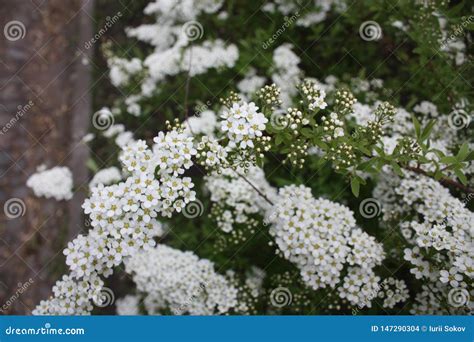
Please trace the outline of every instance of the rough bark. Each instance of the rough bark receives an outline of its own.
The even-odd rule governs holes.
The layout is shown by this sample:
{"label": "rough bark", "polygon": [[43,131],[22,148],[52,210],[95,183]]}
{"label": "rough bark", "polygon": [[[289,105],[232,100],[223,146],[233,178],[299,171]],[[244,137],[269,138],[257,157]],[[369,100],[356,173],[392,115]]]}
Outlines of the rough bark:
{"label": "rough bark", "polygon": [[[80,142],[88,128],[91,109],[90,84],[90,49],[85,49],[84,43],[92,37],[92,0],[33,0],[29,1],[3,0],[0,9],[0,214],[0,314],[29,314],[38,302],[51,294],[51,287],[64,270],[64,257],[61,252],[70,238],[76,235],[83,228],[80,206],[85,195],[81,189],[88,176],[85,161],[88,155],[88,147]],[[26,188],[26,180],[43,163],[49,168],[58,165],[70,167],[74,174],[75,194],[73,199],[68,202],[36,198],[30,189]],[[25,203],[24,216],[12,219],[5,215],[4,204],[11,198],[18,198]],[[13,20],[21,22],[25,28],[24,37],[13,41],[8,39],[3,31],[6,25]]]}

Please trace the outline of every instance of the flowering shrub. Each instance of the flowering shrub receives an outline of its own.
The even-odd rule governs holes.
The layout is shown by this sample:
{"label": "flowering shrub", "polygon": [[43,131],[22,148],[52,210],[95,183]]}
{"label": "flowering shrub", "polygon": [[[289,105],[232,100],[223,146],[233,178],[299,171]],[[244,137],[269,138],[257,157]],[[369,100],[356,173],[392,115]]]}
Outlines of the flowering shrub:
{"label": "flowering shrub", "polygon": [[[102,109],[99,116],[111,118],[108,127],[93,125],[100,132],[92,146],[106,145],[97,152],[107,155],[118,146],[118,165],[98,171],[92,180],[90,194],[83,207],[90,220],[91,230],[73,240],[64,251],[69,272],[54,287],[52,297],[38,305],[35,314],[86,314],[102,304],[99,298],[112,274],[121,270],[122,263],[134,282],[116,303],[118,314],[168,314],[365,313],[464,314],[472,310],[473,247],[472,210],[474,144],[469,119],[470,105],[464,85],[454,80],[449,94],[443,94],[431,79],[421,88],[426,76],[412,71],[428,58],[427,44],[443,45],[431,61],[433,73],[442,73],[448,62],[455,71],[464,65],[466,47],[455,40],[442,42],[448,34],[446,20],[440,13],[448,4],[440,0],[423,7],[417,4],[397,4],[399,19],[379,5],[350,4],[344,1],[271,1],[257,11],[250,5],[237,8],[233,1],[154,1],[145,6],[144,14],[152,16],[152,23],[125,30],[128,36],[152,45],[130,59],[118,57],[109,43],[104,46],[112,84],[128,95],[115,98],[110,109]],[[399,51],[412,54],[410,63],[397,64],[394,74],[386,64],[370,73],[385,78],[348,77],[357,73],[343,60],[333,74],[319,75],[302,47],[313,48],[311,34],[323,34],[317,44],[328,48],[316,56],[324,67],[335,60],[329,44],[345,39],[355,55],[378,61],[380,53],[372,44],[378,40],[388,46],[407,39],[418,48]],[[365,31],[360,13],[376,13],[387,26],[373,38]],[[257,17],[227,40],[219,28],[236,25],[235,12],[243,17],[255,12]],[[263,16],[280,23],[285,15],[283,30],[266,31],[259,26]],[[358,39],[348,38],[341,30],[357,23]],[[255,42],[264,42],[260,60],[255,60]],[[413,73],[414,82],[402,85],[404,73]],[[443,84],[448,77],[431,75]],[[418,19],[431,23],[429,31]],[[341,16],[333,28],[330,20]]]}

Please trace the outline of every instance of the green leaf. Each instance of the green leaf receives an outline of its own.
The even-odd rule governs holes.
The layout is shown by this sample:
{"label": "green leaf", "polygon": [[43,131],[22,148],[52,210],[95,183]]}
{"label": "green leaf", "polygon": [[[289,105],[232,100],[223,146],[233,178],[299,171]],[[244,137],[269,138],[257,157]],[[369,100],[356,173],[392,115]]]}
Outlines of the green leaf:
{"label": "green leaf", "polygon": [[373,147],[375,151],[376,151],[379,156],[384,157],[386,156],[384,149],[378,146],[375,146]]}
{"label": "green leaf", "polygon": [[317,162],[316,166],[318,169],[324,165],[327,161],[325,158],[319,158],[318,162]]}
{"label": "green leaf", "polygon": [[419,140],[423,141],[427,139],[431,133],[432,130],[436,122],[436,120],[432,119],[434,120],[431,120],[423,130],[423,131],[421,134],[421,139]]}
{"label": "green leaf", "polygon": [[397,163],[393,162],[390,164],[393,169],[398,176],[403,177],[404,175],[400,167]]}
{"label": "green leaf", "polygon": [[465,142],[460,148],[456,157],[458,161],[464,161],[468,155],[469,153],[469,147],[467,142]]}
{"label": "green leaf", "polygon": [[366,155],[368,156],[372,156],[372,154],[370,150],[365,147],[361,145],[357,145],[357,146],[361,152],[362,152]]}
{"label": "green leaf", "polygon": [[419,141],[420,139],[421,131],[421,127],[420,123],[416,117],[416,116],[412,114],[412,119],[415,130],[416,135],[418,139]]}
{"label": "green leaf", "polygon": [[366,172],[370,172],[374,169],[372,169],[372,165],[376,162],[377,158],[372,158],[368,160],[359,164],[357,167],[357,170],[361,170]]}
{"label": "green leaf", "polygon": [[284,138],[280,135],[277,135],[275,139],[275,143],[276,145],[280,145],[282,143],[283,139]]}
{"label": "green leaf", "polygon": [[328,145],[322,141],[318,139],[317,140],[313,140],[314,144],[321,148],[322,150],[327,151],[328,149]]}
{"label": "green leaf", "polygon": [[311,129],[309,128],[302,128],[301,130],[301,134],[306,137],[309,138],[310,138],[314,135]]}
{"label": "green leaf", "polygon": [[351,178],[351,188],[352,192],[356,198],[357,197],[359,196],[360,187],[360,183],[358,177],[353,177],[355,178]]}
{"label": "green leaf", "polygon": [[96,173],[99,169],[96,163],[93,159],[91,159],[91,158],[87,160],[86,165],[90,171],[91,170],[94,173]]}
{"label": "green leaf", "polygon": [[446,156],[448,157],[444,157],[440,159],[440,162],[446,164],[453,164],[457,162],[457,158],[456,158],[452,156]]}
{"label": "green leaf", "polygon": [[464,161],[466,161],[466,162],[474,160],[474,151],[471,151],[467,157],[466,157]]}
{"label": "green leaf", "polygon": [[428,152],[433,152],[440,158],[446,157],[445,156],[444,152],[438,149],[434,149],[434,148],[432,149]]}
{"label": "green leaf", "polygon": [[467,185],[467,179],[463,172],[459,169],[455,169],[454,171],[457,177],[461,182],[463,185]]}

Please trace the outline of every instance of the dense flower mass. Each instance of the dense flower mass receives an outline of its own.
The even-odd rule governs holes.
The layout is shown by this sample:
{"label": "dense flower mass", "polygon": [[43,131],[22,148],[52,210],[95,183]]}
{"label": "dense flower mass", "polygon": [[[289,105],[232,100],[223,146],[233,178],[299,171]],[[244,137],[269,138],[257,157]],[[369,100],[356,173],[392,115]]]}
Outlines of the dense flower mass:
{"label": "dense flower mass", "polygon": [[43,168],[39,168],[38,172],[29,177],[26,184],[33,190],[36,196],[40,197],[53,198],[58,201],[61,200],[68,200],[72,198],[73,194],[73,180],[71,171],[66,167],[58,167],[60,166],[46,170]]}
{"label": "dense flower mass", "polygon": [[221,9],[223,2],[211,0],[201,1],[178,1],[156,0],[148,4],[144,10],[144,14],[153,17],[154,22],[126,29],[127,36],[149,44],[153,47],[152,52],[142,60],[135,57],[129,60],[117,57],[107,50],[106,55],[110,69],[110,78],[115,86],[123,88],[128,87],[132,79],[137,78],[141,80],[141,86],[136,89],[124,100],[127,113],[137,116],[143,115],[142,102],[160,92],[166,78],[178,75],[184,71],[191,76],[203,75],[210,70],[222,68],[230,68],[235,65],[239,57],[239,50],[235,44],[229,44],[221,39],[211,39],[197,42],[204,34],[202,26],[197,20],[200,15],[207,15],[219,13],[226,14]]}
{"label": "dense flower mass", "polygon": [[139,305],[140,303],[140,297],[135,295],[126,295],[125,297],[117,299],[116,304],[115,302],[117,309],[117,314],[119,315],[132,316],[139,315],[140,313]]}
{"label": "dense flower mass", "polygon": [[89,184],[90,189],[91,188],[100,184],[107,185],[109,185],[113,183],[118,182],[123,179],[120,171],[118,168],[114,167],[108,167],[110,168],[105,168],[97,172],[92,179]]}
{"label": "dense flower mass", "polygon": [[[235,225],[243,224],[246,227],[254,227],[260,222],[254,217],[257,214],[262,217],[271,206],[250,184],[255,184],[266,197],[270,199],[275,199],[276,195],[276,190],[269,185],[265,178],[265,175],[262,169],[255,167],[251,167],[245,175],[245,178],[241,177],[244,171],[240,169],[234,170],[229,168],[220,170],[220,173],[214,172],[205,177],[205,184],[211,195],[210,198],[214,205],[213,211],[219,228],[228,234],[233,231]],[[238,235],[238,232],[233,233]]]}
{"label": "dense flower mass", "polygon": [[88,315],[93,308],[91,301],[98,301],[101,295],[101,291],[104,283],[97,275],[86,277],[79,281],[74,279],[70,276],[64,275],[61,280],[57,281],[52,290],[53,294],[48,300],[44,300],[31,312],[35,315]]}
{"label": "dense flower mass", "polygon": [[237,289],[222,275],[216,273],[212,262],[205,259],[200,259],[192,252],[183,252],[164,245],[159,245],[154,249],[136,254],[125,262],[126,271],[132,275],[139,291],[145,294],[144,303],[146,309],[149,314],[157,314],[167,312],[179,315],[183,314],[200,315],[223,314],[228,312],[237,305]]}
{"label": "dense flower mass", "polygon": [[[303,186],[292,186],[280,188],[278,200],[268,218],[272,225],[270,232],[275,238],[276,243],[283,256],[295,264],[300,270],[303,280],[313,289],[329,287],[334,288],[340,282],[343,269],[346,264],[358,266],[349,269],[349,277],[359,277],[359,274],[363,274],[371,279],[372,268],[380,264],[384,257],[383,249],[375,240],[366,233],[355,227],[355,220],[351,211],[342,205],[323,199],[315,199],[312,195],[310,189]],[[355,298],[350,297],[355,305],[359,303]],[[341,292],[342,297],[346,297],[346,292]],[[362,279],[362,283],[368,283]],[[373,281],[378,282],[374,277]]]}

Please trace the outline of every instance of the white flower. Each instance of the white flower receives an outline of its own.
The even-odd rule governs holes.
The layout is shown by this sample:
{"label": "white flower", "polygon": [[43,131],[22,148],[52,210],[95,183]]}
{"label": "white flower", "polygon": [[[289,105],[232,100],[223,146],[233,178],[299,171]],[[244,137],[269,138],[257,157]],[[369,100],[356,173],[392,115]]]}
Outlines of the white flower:
{"label": "white flower", "polygon": [[72,190],[73,184],[72,174],[68,167],[58,167],[60,166],[38,172],[30,176],[27,181],[27,186],[33,189],[35,195],[39,197],[42,196],[48,198],[53,198],[57,200],[68,200],[72,198],[73,194]]}
{"label": "white flower", "polygon": [[225,314],[237,305],[237,289],[222,275],[215,272],[213,263],[205,259],[199,259],[193,252],[184,252],[159,244],[155,249],[151,249],[145,252],[141,252],[134,255],[125,262],[126,271],[131,274],[139,291],[145,295],[144,301],[145,307],[149,314],[158,314],[164,310],[170,310],[172,314],[177,315],[185,314],[200,315]]}
{"label": "white flower", "polygon": [[141,314],[140,313],[139,306],[140,299],[138,296],[132,295],[126,295],[125,297],[117,299],[115,303],[117,314],[120,315],[132,316]]}
{"label": "white flower", "polygon": [[257,137],[261,137],[268,121],[268,120],[262,113],[258,112],[258,108],[253,102],[247,103],[245,102],[241,104],[234,103],[232,107],[221,115],[221,119],[225,119],[221,123],[221,130],[226,133],[230,141],[231,146],[238,146],[244,149],[249,148],[253,148],[254,146],[253,140]]}
{"label": "white flower", "polygon": [[98,171],[89,183],[89,187],[91,188],[100,184],[108,185],[119,181],[123,178],[122,177],[119,169],[115,167],[110,167]]}

